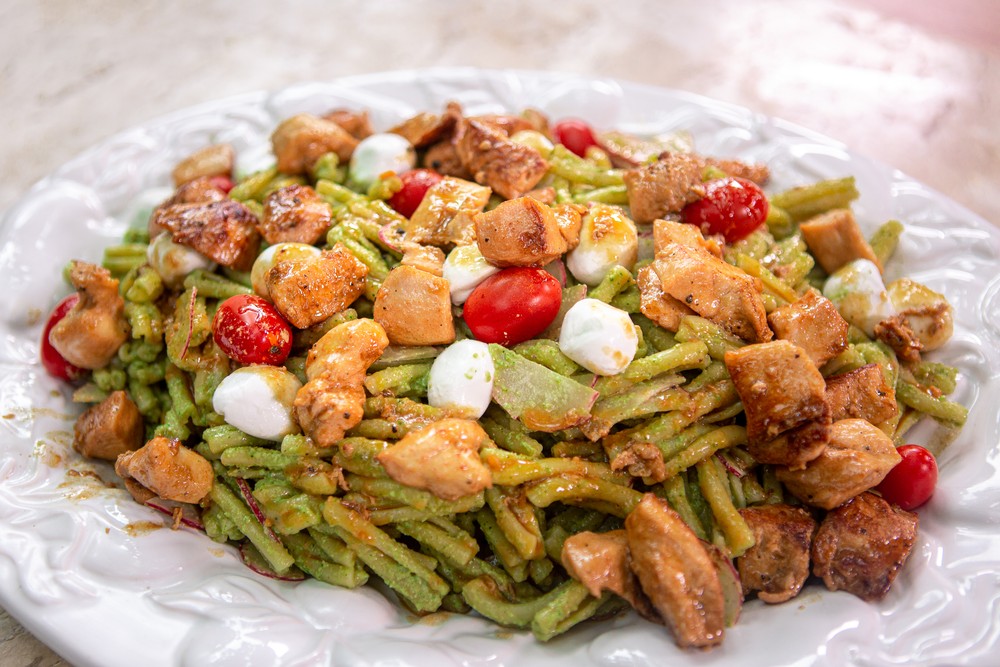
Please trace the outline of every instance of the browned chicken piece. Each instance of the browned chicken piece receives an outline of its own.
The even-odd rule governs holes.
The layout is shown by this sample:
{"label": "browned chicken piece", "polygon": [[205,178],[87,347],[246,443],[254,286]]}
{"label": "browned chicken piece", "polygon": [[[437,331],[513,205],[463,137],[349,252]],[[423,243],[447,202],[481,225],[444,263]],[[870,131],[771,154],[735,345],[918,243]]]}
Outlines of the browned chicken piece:
{"label": "browned chicken piece", "polygon": [[438,142],[427,148],[423,158],[423,165],[443,175],[468,180],[473,178],[472,174],[462,161],[455,145],[449,138]]}
{"label": "browned chicken piece", "polygon": [[488,435],[476,421],[462,419],[446,418],[414,431],[408,433],[394,445],[381,452],[377,457],[391,479],[407,486],[428,491],[437,497],[446,500],[455,500],[481,491],[492,486],[492,475],[480,458],[479,451],[485,445],[491,442]]}
{"label": "browned chicken piece", "polygon": [[776,474],[778,478],[795,497],[808,504],[825,509],[837,507],[853,497],[876,486],[901,459],[891,439],[875,426],[861,419],[841,419],[830,427],[830,439],[822,453],[800,470],[792,470],[782,467],[777,468]]}
{"label": "browned chicken piece", "polygon": [[847,335],[849,326],[832,302],[813,289],[794,302],[777,308],[768,315],[768,320],[776,338],[789,341],[804,349],[818,368],[846,349],[848,345]]}
{"label": "browned chicken piece", "polygon": [[[625,470],[631,477],[641,477],[649,483],[658,483],[666,479],[666,470],[662,452],[654,443],[644,442],[630,442],[624,449],[616,448],[618,450],[610,462],[612,470]],[[611,425],[605,422],[606,427],[595,433],[591,431],[592,425],[602,420],[591,418],[588,422],[584,423],[581,428],[591,441],[596,441],[605,436],[610,430]]]}
{"label": "browned chicken piece", "polygon": [[768,326],[762,295],[763,288],[759,280],[701,249],[673,243],[666,245],[652,265],[659,279],[662,291],[682,302],[701,316],[714,322],[745,341],[753,343],[770,341],[773,334]]}
{"label": "browned chicken piece", "polygon": [[626,600],[642,617],[657,623],[662,621],[641,589],[636,576],[629,567],[629,551],[626,530],[620,529],[601,533],[587,531],[575,534],[565,540],[561,553],[561,562],[569,575],[584,585],[592,597],[599,598],[604,591],[609,591]]}
{"label": "browned chicken piece", "polygon": [[506,199],[516,199],[535,187],[548,170],[548,162],[535,150],[525,145],[510,141],[502,131],[481,121],[466,119],[458,123],[454,140],[459,157],[472,174],[475,181],[488,186]]}
{"label": "browned chicken piece", "polygon": [[729,175],[734,177],[747,179],[759,185],[765,184],[769,179],[770,174],[769,169],[766,165],[753,163],[746,163],[738,160],[730,159],[722,159],[709,157],[705,159],[706,165],[715,167]]}
{"label": "browned chicken piece", "polygon": [[383,326],[390,341],[396,345],[408,345],[412,346],[449,344],[455,340],[454,322],[451,311],[450,286],[448,280],[411,266],[398,266],[391,270],[377,293],[374,305],[373,319]]}
{"label": "browned chicken piece", "polygon": [[829,590],[844,590],[866,601],[877,601],[885,597],[897,575],[909,556],[916,540],[918,525],[918,515],[893,506],[877,495],[865,492],[828,513],[820,525],[812,546],[813,574],[821,577]]}
{"label": "browned chicken piece", "polygon": [[530,128],[538,132],[551,139],[552,135],[550,130],[548,117],[538,109],[530,108],[526,108],[521,113],[521,117],[529,123]]}
{"label": "browned chicken piece", "polygon": [[906,362],[917,363],[921,360],[921,352],[924,347],[920,340],[908,325],[904,316],[898,314],[882,320],[875,325],[874,330],[875,337],[893,349],[899,358]]}
{"label": "browned chicken piece", "polygon": [[468,120],[475,120],[491,126],[501,131],[508,137],[520,131],[531,130],[536,129],[528,119],[519,116],[515,116],[500,114],[489,114],[471,117]]}
{"label": "browned chicken piece", "polygon": [[290,185],[273,192],[266,197],[263,203],[263,218],[258,225],[258,229],[268,244],[295,242],[312,245],[321,239],[332,223],[332,207],[310,187],[303,185]]}
{"label": "browned chicken piece", "polygon": [[805,509],[784,504],[770,504],[744,508],[739,511],[754,536],[756,542],[736,562],[745,595],[755,590],[762,601],[771,604],[787,601],[798,594],[809,575],[810,567],[810,548],[817,525],[812,515]]}
{"label": "browned chicken piece", "polygon": [[306,383],[297,393],[294,404],[295,416],[304,433],[320,447],[332,447],[344,437],[344,433],[362,420],[365,395],[363,383],[368,367],[379,358],[389,343],[382,327],[371,319],[357,319],[338,325],[326,333],[309,351],[306,361]]}
{"label": "browned chicken piece", "polygon": [[157,225],[170,232],[175,242],[190,247],[221,265],[240,271],[249,271],[259,251],[260,236],[257,230],[257,218],[246,206],[239,202],[227,199],[222,201],[192,204],[180,204],[157,209],[152,216],[151,225]]}
{"label": "browned chicken piece", "polygon": [[638,271],[636,275],[636,283],[640,293],[640,309],[643,315],[665,329],[676,332],[684,316],[696,314],[686,304],[663,292],[658,275],[652,265],[647,265]]}
{"label": "browned chicken piece", "polygon": [[[198,177],[179,186],[171,196],[159,205],[157,209],[166,208],[178,204],[192,204],[224,201],[228,198],[226,194],[211,177]],[[167,230],[158,224],[156,210],[150,217],[148,223],[148,233],[151,240]]]}
{"label": "browned chicken piece", "polygon": [[345,130],[353,137],[359,141],[373,134],[374,130],[369,115],[368,111],[355,111],[347,109],[335,109],[323,115],[322,118],[335,123]]}
{"label": "browned chicken piece", "polygon": [[271,137],[273,151],[277,160],[277,167],[280,172],[291,175],[308,173],[319,158],[326,153],[335,152],[342,163],[347,163],[359,141],[337,123],[305,113],[290,117],[277,126]]}
{"label": "browned chicken piece", "polygon": [[853,370],[826,378],[826,401],[831,411],[831,418],[835,421],[852,418],[863,419],[874,425],[882,424],[895,416],[898,410],[894,389],[887,381],[880,367],[876,364],[869,364]]}
{"label": "browned chicken piece", "polygon": [[579,245],[581,233],[583,216],[587,213],[587,208],[579,204],[565,203],[551,207],[561,234],[566,242],[567,246],[567,252],[571,251]]}
{"label": "browned chicken piece", "polygon": [[638,223],[650,223],[659,218],[665,218],[668,214],[680,212],[685,205],[701,198],[704,194],[702,179],[704,168],[703,162],[699,157],[680,153],[663,153],[657,161],[627,170],[624,176],[632,217]]}
{"label": "browned chicken piece", "polygon": [[429,189],[416,210],[404,226],[407,240],[423,244],[439,246],[460,245],[470,245],[475,242],[475,233],[472,221],[473,216],[483,210],[490,198],[490,189],[460,178],[446,177]]}
{"label": "browned chicken piece", "polygon": [[714,239],[706,239],[699,228],[693,225],[670,220],[658,219],[653,221],[654,254],[658,256],[671,242],[695,248],[700,248],[719,258],[724,255],[721,246]]}
{"label": "browned chicken piece", "polygon": [[638,578],[642,589],[656,610],[672,630],[677,644],[682,647],[709,647],[721,643],[724,636],[725,604],[718,571],[702,543],[666,501],[648,492],[626,519],[625,526],[631,560],[629,565]]}
{"label": "browned chicken piece", "polygon": [[202,148],[181,161],[176,165],[172,172],[173,184],[178,187],[197,179],[218,176],[231,177],[235,160],[235,152],[229,144],[216,144]]}
{"label": "browned chicken piece", "polygon": [[278,261],[271,268],[265,277],[266,290],[276,309],[296,328],[303,329],[323,321],[332,315],[345,309],[364,292],[367,267],[339,242],[329,250],[323,251],[317,256],[306,256]]}
{"label": "browned chicken piece", "polygon": [[530,197],[533,199],[544,205],[551,206],[555,204],[557,198],[555,189],[549,185],[548,187],[538,188],[531,190],[524,195]]}
{"label": "browned chicken piece", "polygon": [[427,112],[422,112],[389,129],[388,132],[398,134],[405,138],[416,148],[423,148],[444,140],[450,135],[460,114],[445,113],[441,115]]}
{"label": "browned chicken piece", "polygon": [[550,207],[541,204],[528,196],[503,202],[493,210],[476,214],[473,219],[477,243],[481,253],[487,261],[499,267],[518,266],[543,266],[564,254],[567,249],[567,243],[561,232],[558,220]]}
{"label": "browned chicken piece", "polygon": [[74,449],[86,457],[114,461],[122,453],[137,449],[143,445],[144,431],[143,418],[135,404],[124,391],[118,390],[111,393],[107,398],[85,411],[77,420],[74,427]]}
{"label": "browned chicken piece", "polygon": [[124,301],[118,290],[119,281],[113,278],[107,269],[81,261],[73,261],[70,270],[70,279],[79,296],[77,303],[49,332],[49,342],[67,361],[81,368],[94,369],[106,366],[117,353],[118,349],[128,339],[128,326],[124,313]]}
{"label": "browned chicken piece", "polygon": [[214,475],[211,463],[199,454],[187,448],[177,439],[159,436],[152,439],[139,449],[119,455],[115,463],[115,472],[124,479],[131,479],[163,499],[189,503],[198,503],[211,491]]}
{"label": "browned chicken piece", "polygon": [[800,230],[804,241],[822,269],[830,275],[846,264],[857,259],[866,259],[872,261],[882,271],[881,264],[862,232],[851,209],[835,209],[814,217],[800,224]]}
{"label": "browned chicken piece", "polygon": [[[777,340],[725,352],[725,363],[745,408],[748,439],[754,457],[761,462],[799,467],[820,454],[825,443],[824,428],[830,423],[829,412],[825,402],[825,384],[822,375],[802,348],[788,341]],[[783,434],[789,434],[784,440],[771,444]],[[796,431],[808,426],[803,432]]]}
{"label": "browned chicken piece", "polygon": [[443,275],[443,267],[445,259],[445,254],[440,248],[406,241],[401,244],[403,255],[400,261],[400,265],[413,267],[439,277]]}

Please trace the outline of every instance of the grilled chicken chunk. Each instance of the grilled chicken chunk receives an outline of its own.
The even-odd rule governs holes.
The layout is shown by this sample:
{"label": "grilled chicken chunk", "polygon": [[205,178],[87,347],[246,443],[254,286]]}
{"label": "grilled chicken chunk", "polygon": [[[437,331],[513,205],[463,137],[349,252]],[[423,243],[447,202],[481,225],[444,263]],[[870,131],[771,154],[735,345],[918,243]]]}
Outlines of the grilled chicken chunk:
{"label": "grilled chicken chunk", "polygon": [[476,214],[473,221],[478,246],[483,257],[493,265],[502,267],[515,266],[542,266],[565,254],[567,247],[566,241],[561,232],[559,223],[551,208],[541,204],[528,196],[503,202],[493,210]]}
{"label": "grilled chicken chunk", "polygon": [[658,219],[653,221],[654,254],[658,257],[672,242],[694,248],[700,248],[719,258],[723,256],[722,247],[714,240],[705,238],[700,229],[694,225],[682,223],[670,220]]}
{"label": "grilled chicken chunk", "polygon": [[231,177],[235,160],[235,152],[229,144],[216,144],[202,148],[179,162],[171,172],[175,187],[179,187],[197,179],[219,176]]}
{"label": "grilled chicken chunk", "polygon": [[343,438],[345,432],[362,420],[365,395],[363,383],[368,367],[379,358],[389,343],[382,327],[371,319],[357,319],[338,325],[325,334],[309,351],[306,362],[306,384],[298,391],[294,403],[294,415],[304,433],[315,441],[318,447],[330,447]]}
{"label": "grilled chicken chunk", "polygon": [[677,331],[684,316],[697,314],[685,304],[662,291],[659,278],[653,266],[647,265],[639,270],[636,275],[636,284],[640,292],[640,309],[643,314],[660,326],[670,331]]}
{"label": "grilled chicken chunk", "polygon": [[114,461],[122,453],[138,449],[142,446],[145,433],[143,419],[137,407],[123,390],[113,392],[102,402],[91,407],[78,417],[74,427],[74,449],[86,457]]}
{"label": "grilled chicken chunk", "polygon": [[881,272],[883,267],[863,234],[851,209],[835,209],[812,218],[800,224],[800,229],[804,241],[819,264],[826,273],[831,274],[846,264],[857,259],[866,259],[876,264]]}
{"label": "grilled chicken chunk", "polygon": [[766,165],[754,163],[746,163],[739,160],[707,157],[705,161],[706,166],[712,166],[724,172],[729,176],[747,179],[759,185],[765,184],[769,179],[770,174],[769,169]]}
{"label": "grilled chicken chunk", "polygon": [[569,575],[584,585],[593,597],[599,598],[604,591],[609,591],[624,599],[645,618],[657,623],[662,621],[641,589],[637,578],[629,566],[629,550],[626,530],[621,529],[600,533],[587,531],[575,534],[565,540],[561,553],[561,561]]}
{"label": "grilled chicken chunk", "polygon": [[310,187],[302,185],[291,185],[274,191],[266,197],[263,203],[263,218],[258,225],[258,229],[269,245],[285,242],[295,242],[313,245],[326,233],[332,222],[332,207]]}
{"label": "grilled chicken chunk", "polygon": [[658,275],[663,292],[682,302],[703,317],[712,321],[742,339],[753,343],[771,340],[772,333],[767,324],[766,313],[761,295],[763,290],[761,282],[704,250],[676,243],[668,243],[663,247],[655,261],[651,264]]}
{"label": "grilled chicken chunk", "polygon": [[131,479],[161,498],[186,503],[198,503],[211,491],[214,478],[214,472],[208,460],[183,445],[179,440],[159,436],[152,439],[139,449],[123,453],[116,458],[115,471],[124,479]]}
{"label": "grilled chicken chunk", "polygon": [[448,280],[411,266],[401,265],[391,270],[376,295],[373,317],[383,327],[390,341],[396,345],[432,345],[449,344],[455,340],[454,322],[451,311],[450,286]]}
{"label": "grilled chicken chunk", "polygon": [[448,138],[461,114],[460,109],[455,113],[436,114],[425,112],[418,113],[399,124],[389,129],[388,132],[398,134],[404,137],[416,148],[424,148]]}
{"label": "grilled chicken chunk", "polygon": [[924,347],[917,335],[910,329],[904,316],[898,314],[884,319],[873,326],[875,338],[883,342],[893,349],[898,357],[906,362],[917,363],[922,359],[920,353]]}
{"label": "grilled chicken chunk", "polygon": [[316,256],[303,256],[276,262],[266,274],[265,283],[269,297],[279,312],[296,328],[303,329],[323,321],[332,315],[345,309],[364,292],[365,280],[368,268],[340,243]]}
{"label": "grilled chicken chunk", "polygon": [[777,308],[768,315],[768,321],[777,338],[789,341],[804,349],[818,368],[848,347],[847,335],[849,326],[832,302],[815,291],[809,291],[795,302]]}
{"label": "grilled chicken chunk", "polygon": [[443,175],[468,180],[472,179],[473,175],[463,162],[454,143],[449,139],[432,144],[426,151],[423,160],[424,166],[438,172]]}
{"label": "grilled chicken chunk", "polygon": [[70,280],[79,293],[79,300],[67,314],[49,331],[49,342],[67,361],[81,368],[92,369],[102,368],[108,364],[128,337],[128,325],[124,315],[124,301],[118,290],[119,281],[111,277],[110,272],[102,267],[80,261],[73,261],[70,271]]}
{"label": "grilled chicken chunk", "polygon": [[835,421],[851,418],[863,419],[874,425],[882,424],[895,416],[898,410],[894,389],[887,381],[880,367],[876,364],[870,364],[847,372],[826,378],[826,401],[831,411],[831,418]]}
{"label": "grilled chicken chunk", "polygon": [[669,152],[661,154],[658,160],[626,171],[624,177],[632,217],[638,223],[649,223],[673,213],[678,213],[687,204],[697,200],[704,195],[704,189],[701,183],[705,164],[699,157],[687,154]]}
{"label": "grilled chicken chunk", "polygon": [[822,453],[800,470],[777,468],[776,473],[778,478],[794,496],[808,504],[825,509],[831,509],[842,504],[851,498],[877,485],[901,459],[891,439],[875,426],[861,419],[844,419],[836,422],[829,429],[830,439]]}
{"label": "grilled chicken chunk", "polygon": [[740,513],[754,535],[755,543],[736,562],[745,595],[755,590],[762,601],[771,604],[787,601],[798,594],[810,573],[810,548],[817,525],[811,514],[805,509],[784,504],[772,504],[743,508]]}
{"label": "grilled chicken chunk", "polygon": [[246,206],[239,202],[227,199],[222,201],[190,204],[178,204],[160,208],[155,211],[150,222],[170,232],[175,242],[190,247],[221,265],[240,271],[248,271],[252,266],[260,247],[260,236],[256,228],[257,218]]}
{"label": "grilled chicken chunk", "polygon": [[465,119],[458,123],[454,139],[458,155],[477,183],[486,185],[506,199],[517,199],[535,187],[548,170],[548,162],[535,150],[525,145],[511,141],[504,132],[489,123],[474,119]]}
{"label": "grilled chicken chunk", "polygon": [[192,179],[177,187],[173,194],[158,206],[156,211],[149,217],[147,230],[151,240],[166,231],[157,221],[157,209],[164,209],[177,204],[193,204],[226,201],[227,195],[211,177],[205,176]]}
{"label": "grilled chicken chunk", "polygon": [[429,188],[417,209],[405,225],[407,240],[418,243],[438,246],[459,245],[470,245],[475,242],[475,233],[472,221],[473,216],[483,210],[490,197],[490,189],[460,178],[446,177]]}
{"label": "grilled chicken chunk", "polygon": [[336,153],[341,163],[347,163],[358,143],[357,139],[335,122],[312,115],[303,113],[291,117],[285,120],[276,128],[271,137],[273,151],[277,160],[277,167],[280,172],[293,175],[308,173],[321,156],[330,152]]}
{"label": "grilled chicken chunk", "polygon": [[443,275],[443,269],[445,258],[444,252],[438,247],[409,242],[404,242],[401,246],[403,254],[399,264],[413,267],[439,277]]}
{"label": "grilled chicken chunk", "polygon": [[322,118],[335,123],[345,130],[353,137],[359,141],[373,134],[374,130],[369,115],[368,111],[355,111],[347,109],[335,109],[323,115]]}
{"label": "grilled chicken chunk", "polygon": [[821,577],[829,590],[844,590],[866,601],[881,600],[888,592],[899,571],[907,559],[916,540],[918,515],[893,506],[877,495],[865,492],[828,513],[820,525],[812,546],[813,572],[816,576]]}
{"label": "grilled chicken chunk", "polygon": [[717,569],[702,543],[667,502],[651,494],[646,494],[626,519],[625,526],[631,558],[630,566],[639,579],[643,591],[674,634],[676,643],[683,647],[706,647],[720,644],[724,637],[725,603]]}
{"label": "grilled chicken chunk", "polygon": [[408,486],[426,490],[443,500],[453,500],[476,493],[493,485],[490,471],[480,459],[479,450],[490,441],[489,437],[477,422],[463,419],[447,418],[406,434],[402,439],[379,454],[377,458],[392,479]]}
{"label": "grilled chicken chunk", "polygon": [[571,251],[579,245],[582,227],[583,217],[587,211],[586,207],[578,204],[564,203],[552,207],[552,212],[555,217],[560,232],[567,244],[567,252]]}

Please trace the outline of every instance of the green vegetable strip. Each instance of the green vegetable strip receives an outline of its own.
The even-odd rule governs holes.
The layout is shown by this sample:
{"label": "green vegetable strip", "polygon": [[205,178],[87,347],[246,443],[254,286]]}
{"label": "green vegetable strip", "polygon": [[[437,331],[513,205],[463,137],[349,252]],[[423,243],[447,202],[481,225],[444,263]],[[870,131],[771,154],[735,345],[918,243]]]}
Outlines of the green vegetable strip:
{"label": "green vegetable strip", "polygon": [[711,509],[717,523],[725,537],[730,557],[738,557],[755,544],[755,539],[748,526],[732,502],[726,473],[721,464],[715,457],[711,455],[697,463],[697,471],[700,488]]}
{"label": "green vegetable strip", "polygon": [[665,462],[666,475],[668,479],[684,470],[714,454],[718,450],[737,445],[746,444],[746,431],[744,427],[733,425],[718,428],[697,439],[688,447],[669,460]]}
{"label": "green vegetable strip", "polygon": [[276,572],[280,574],[285,572],[294,564],[294,559],[285,548],[282,543],[266,532],[264,528],[245,504],[225,485],[217,481],[212,487],[210,498],[233,522],[258,550]]}
{"label": "green vegetable strip", "polygon": [[810,185],[797,187],[775,195],[770,200],[772,204],[784,210],[796,223],[833,209],[846,208],[859,196],[853,176],[839,179],[820,181]]}
{"label": "green vegetable strip", "polygon": [[905,405],[939,420],[963,426],[968,417],[968,408],[944,397],[934,397],[909,382],[904,381],[899,383],[896,388],[896,395],[898,400]]}

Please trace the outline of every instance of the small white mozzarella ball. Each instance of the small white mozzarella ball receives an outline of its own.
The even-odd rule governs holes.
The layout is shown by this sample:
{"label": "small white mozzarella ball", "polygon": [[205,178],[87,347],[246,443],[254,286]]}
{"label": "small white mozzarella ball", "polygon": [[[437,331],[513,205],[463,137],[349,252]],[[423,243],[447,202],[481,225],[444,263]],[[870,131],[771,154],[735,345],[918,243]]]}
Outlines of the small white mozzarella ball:
{"label": "small white mozzarella ball", "polygon": [[638,238],[635,224],[619,207],[597,204],[592,207],[582,220],[579,245],[566,255],[566,264],[571,274],[579,281],[590,286],[597,286],[613,266],[620,265],[631,270],[637,260],[638,252]]}
{"label": "small white mozzarella ball", "polygon": [[638,348],[638,336],[631,320],[626,312],[596,299],[586,298],[573,305],[566,313],[562,324],[559,341],[559,348],[565,355],[586,369],[600,375],[615,375],[624,370],[633,359]]}
{"label": "small white mozzarella ball", "polygon": [[198,269],[210,270],[214,269],[214,263],[208,258],[191,248],[174,242],[169,233],[161,233],[149,245],[147,249],[147,260],[150,265],[160,276],[166,285],[173,288],[179,287],[183,282],[184,278],[191,272]]}
{"label": "small white mozzarella ball", "polygon": [[824,296],[834,303],[840,313],[847,322],[861,329],[870,337],[874,337],[874,327],[881,321],[897,313],[890,299],[878,268],[874,263],[866,259],[857,259],[840,268],[827,279],[823,289]]}
{"label": "small white mozzarella ball", "polygon": [[951,338],[954,328],[954,320],[953,309],[944,296],[924,285],[908,278],[903,278],[892,282],[887,287],[887,292],[893,305],[905,318],[906,323],[927,351],[938,349]]}
{"label": "small white mozzarella ball", "polygon": [[428,401],[432,406],[447,410],[450,414],[476,420],[482,416],[490,404],[495,371],[493,361],[487,344],[475,340],[467,339],[450,344],[433,362],[428,379]]}
{"label": "small white mozzarella ball", "polygon": [[226,376],[216,389],[213,398],[213,409],[222,416],[227,423],[252,436],[278,442],[286,435],[297,433],[299,429],[293,417],[293,406],[296,395],[302,385],[296,376],[282,367],[260,365],[243,367]]}
{"label": "small white mozzarella ball", "polygon": [[449,283],[452,304],[462,305],[477,286],[487,278],[501,270],[497,267],[492,265],[484,258],[476,244],[464,246],[457,246],[449,253],[444,262],[442,275]]}
{"label": "small white mozzarella ball", "polygon": [[544,158],[548,158],[551,154],[554,148],[552,142],[543,134],[535,130],[521,130],[510,136],[510,141],[526,146],[535,150]]}
{"label": "small white mozzarella ball", "polygon": [[362,187],[367,188],[385,172],[394,172],[398,175],[413,169],[416,163],[415,149],[404,137],[393,133],[372,134],[360,142],[356,147],[351,157],[349,169],[350,179]]}
{"label": "small white mozzarella ball", "polygon": [[266,275],[274,265],[283,260],[299,259],[318,256],[322,253],[319,248],[305,243],[285,242],[270,246],[258,255],[251,270],[251,285],[256,294],[265,298],[269,298],[266,282]]}

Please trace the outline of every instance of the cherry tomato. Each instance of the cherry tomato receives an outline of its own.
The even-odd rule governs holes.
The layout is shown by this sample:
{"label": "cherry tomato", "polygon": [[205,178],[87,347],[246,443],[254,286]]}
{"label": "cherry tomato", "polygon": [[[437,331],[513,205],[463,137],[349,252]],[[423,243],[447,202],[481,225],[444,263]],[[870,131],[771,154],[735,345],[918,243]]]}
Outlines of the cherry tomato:
{"label": "cherry tomato", "polygon": [[706,234],[722,234],[728,244],[743,239],[763,224],[768,214],[769,207],[768,200],[758,185],[746,179],[734,177],[727,177],[710,181],[705,184],[705,196],[701,199],[686,205],[682,211],[683,221],[697,226]]}
{"label": "cherry tomato", "polygon": [[401,189],[388,200],[389,205],[402,215],[408,218],[412,216],[419,206],[428,190],[434,185],[442,180],[443,176],[437,172],[429,169],[416,169],[405,172],[399,176],[403,184]]}
{"label": "cherry tomato", "polygon": [[215,342],[227,356],[242,364],[260,364],[281,365],[290,353],[292,338],[291,327],[270,302],[256,295],[238,295],[229,298],[220,304],[213,322],[213,334]]}
{"label": "cherry tomato", "polygon": [[935,458],[928,450],[918,445],[906,444],[897,449],[902,459],[888,474],[876,488],[887,501],[905,510],[912,510],[926,503],[933,494],[937,482],[938,472]]}
{"label": "cherry tomato", "polygon": [[548,327],[557,316],[561,303],[562,291],[558,280],[542,269],[523,267],[510,267],[492,275],[477,286],[464,304],[463,317],[476,339],[488,343],[499,343],[507,347],[532,338]]}
{"label": "cherry tomato", "polygon": [[233,189],[234,185],[233,181],[229,177],[222,175],[218,175],[210,178],[210,182],[215,186],[227,194]]}
{"label": "cherry tomato", "polygon": [[565,146],[568,150],[581,157],[585,157],[588,148],[597,145],[596,137],[591,127],[584,121],[577,119],[567,119],[557,122],[552,129],[553,135],[557,142]]}
{"label": "cherry tomato", "polygon": [[60,301],[53,310],[45,324],[40,344],[40,356],[42,365],[51,376],[69,382],[73,382],[85,374],[86,370],[76,366],[65,359],[52,345],[49,341],[49,335],[51,330],[58,322],[62,320],[78,301],[80,296],[76,293],[72,293]]}

